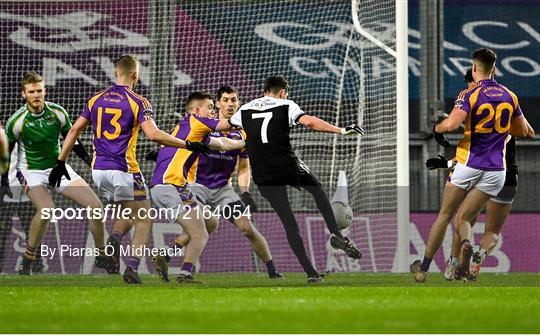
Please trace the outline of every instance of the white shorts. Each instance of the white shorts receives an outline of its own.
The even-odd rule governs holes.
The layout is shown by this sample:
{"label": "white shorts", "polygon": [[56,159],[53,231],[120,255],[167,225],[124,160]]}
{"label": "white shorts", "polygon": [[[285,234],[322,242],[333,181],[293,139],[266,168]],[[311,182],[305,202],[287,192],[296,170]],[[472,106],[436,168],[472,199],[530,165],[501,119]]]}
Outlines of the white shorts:
{"label": "white shorts", "polygon": [[226,185],[216,189],[210,189],[205,186],[201,184],[195,183],[190,183],[188,186],[189,190],[193,193],[197,202],[202,205],[208,205],[213,208],[218,208],[222,209],[232,203],[240,202],[241,200],[239,196],[230,185]]}
{"label": "white shorts", "polygon": [[485,171],[469,167],[459,163],[457,163],[449,180],[450,183],[460,188],[468,191],[474,187],[493,197],[497,195],[500,192],[504,185],[506,172],[504,170],[500,171]]}
{"label": "white shorts", "polygon": [[130,173],[117,170],[92,170],[92,176],[95,183],[101,196],[110,202],[131,201],[138,201],[148,199],[148,190],[144,178],[140,172],[136,173]]}
{"label": "white shorts", "polygon": [[[23,187],[26,192],[33,187],[38,186],[43,186],[49,189],[49,175],[53,168],[49,168],[44,170],[23,170],[17,171],[16,175],[20,183]],[[73,182],[82,178],[66,163],[66,169],[70,177],[70,181],[63,175],[61,179],[60,186],[58,187],[50,188],[60,193],[68,186]]]}

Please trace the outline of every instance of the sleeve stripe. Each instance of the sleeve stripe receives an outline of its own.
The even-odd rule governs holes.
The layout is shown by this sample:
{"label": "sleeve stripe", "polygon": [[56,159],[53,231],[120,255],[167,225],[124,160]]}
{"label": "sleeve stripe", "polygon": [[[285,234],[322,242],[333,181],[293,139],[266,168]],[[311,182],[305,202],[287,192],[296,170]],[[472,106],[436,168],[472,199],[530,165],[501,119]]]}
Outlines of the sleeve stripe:
{"label": "sleeve stripe", "polygon": [[295,118],[294,123],[297,124],[299,123],[299,119],[303,116],[308,114],[305,113],[303,113],[299,115]]}
{"label": "sleeve stripe", "polygon": [[144,97],[136,93],[132,90],[128,88],[127,87],[127,91],[133,95],[137,98],[142,102],[144,110],[145,109],[149,109],[151,105],[150,104],[147,98]]}

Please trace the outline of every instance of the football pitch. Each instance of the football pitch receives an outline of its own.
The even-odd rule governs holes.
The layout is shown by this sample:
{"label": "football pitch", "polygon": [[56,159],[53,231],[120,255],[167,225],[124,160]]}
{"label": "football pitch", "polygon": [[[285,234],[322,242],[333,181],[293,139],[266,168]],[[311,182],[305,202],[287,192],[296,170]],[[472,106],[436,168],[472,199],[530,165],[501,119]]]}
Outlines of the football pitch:
{"label": "football pitch", "polygon": [[156,276],[142,276],[144,284],[137,287],[124,285],[120,276],[59,276],[43,275],[27,277],[13,276],[0,276],[0,333],[250,333],[522,333],[540,333],[540,275],[528,273],[494,274],[481,274],[477,283],[445,282],[441,274],[431,274],[425,284],[414,284],[411,274],[329,274],[323,284],[307,285],[305,276],[300,274],[286,274],[287,279],[275,280],[269,279],[262,274],[246,273],[228,274],[200,274],[198,278],[205,281],[204,285],[180,285],[175,282],[164,284]]}

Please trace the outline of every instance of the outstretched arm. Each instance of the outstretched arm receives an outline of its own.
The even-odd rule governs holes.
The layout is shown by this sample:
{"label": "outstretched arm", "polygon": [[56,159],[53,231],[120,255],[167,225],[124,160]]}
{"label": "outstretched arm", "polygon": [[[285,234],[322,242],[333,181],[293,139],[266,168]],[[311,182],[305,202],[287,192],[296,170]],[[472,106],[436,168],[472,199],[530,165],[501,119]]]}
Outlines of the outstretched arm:
{"label": "outstretched arm", "polygon": [[363,128],[357,125],[351,125],[344,128],[340,128],[336,126],[332,125],[321,119],[313,116],[307,115],[302,115],[298,120],[298,122],[306,127],[316,131],[329,133],[344,134],[350,135],[351,134],[364,134]]}
{"label": "outstretched arm", "polygon": [[141,124],[141,127],[146,136],[152,141],[156,142],[163,145],[180,148],[186,148],[186,142],[171,135],[159,129],[153,120],[147,120]]}

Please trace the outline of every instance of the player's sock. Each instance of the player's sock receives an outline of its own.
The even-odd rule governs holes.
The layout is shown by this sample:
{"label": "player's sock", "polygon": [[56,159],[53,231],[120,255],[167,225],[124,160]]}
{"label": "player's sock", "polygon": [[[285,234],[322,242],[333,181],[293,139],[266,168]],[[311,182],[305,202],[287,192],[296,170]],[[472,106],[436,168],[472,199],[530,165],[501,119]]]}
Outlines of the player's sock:
{"label": "player's sock", "polygon": [[272,259],[267,262],[265,262],[265,263],[267,270],[268,274],[271,275],[277,273],[277,271],[274,264]]}
{"label": "player's sock", "polygon": [[35,254],[36,256],[35,249],[33,247],[28,244],[26,246],[25,257],[30,260],[35,260]]}
{"label": "player's sock", "polygon": [[180,274],[188,275],[192,275],[193,270],[194,268],[194,264],[190,262],[184,262],[181,269]]}
{"label": "player's sock", "polygon": [[113,232],[110,236],[114,237],[117,241],[121,242],[122,240],[123,234],[121,232],[117,231],[113,231]]}
{"label": "player's sock", "polygon": [[422,272],[427,272],[429,269],[430,265],[433,259],[426,256],[424,256],[424,258],[420,268]]}
{"label": "player's sock", "polygon": [[174,241],[168,245],[168,249],[166,249],[166,253],[165,258],[167,262],[170,262],[171,258],[175,256],[175,254],[171,252],[174,251],[176,249],[182,249],[183,247],[182,245],[175,241]]}
{"label": "player's sock", "polygon": [[137,273],[140,262],[140,258],[134,256],[130,256],[132,257],[129,257],[126,263],[126,266],[131,268],[131,269]]}

